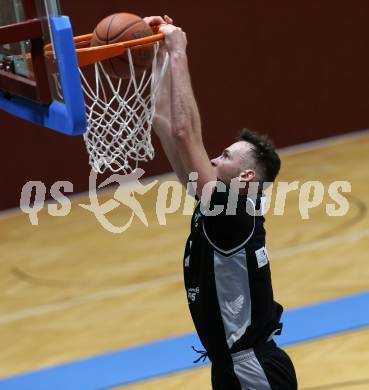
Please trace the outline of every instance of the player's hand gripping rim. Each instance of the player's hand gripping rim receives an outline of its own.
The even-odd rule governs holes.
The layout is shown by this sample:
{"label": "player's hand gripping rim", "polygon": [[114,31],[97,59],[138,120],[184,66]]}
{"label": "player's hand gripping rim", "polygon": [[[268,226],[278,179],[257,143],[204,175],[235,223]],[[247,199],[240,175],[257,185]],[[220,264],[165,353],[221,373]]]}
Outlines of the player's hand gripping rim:
{"label": "player's hand gripping rim", "polygon": [[145,17],[144,21],[151,26],[159,26],[159,32],[163,33],[165,37],[165,46],[169,54],[178,53],[186,53],[187,40],[186,35],[181,28],[174,25],[173,23],[173,19],[166,15],[165,14],[164,18],[160,16],[155,16]]}

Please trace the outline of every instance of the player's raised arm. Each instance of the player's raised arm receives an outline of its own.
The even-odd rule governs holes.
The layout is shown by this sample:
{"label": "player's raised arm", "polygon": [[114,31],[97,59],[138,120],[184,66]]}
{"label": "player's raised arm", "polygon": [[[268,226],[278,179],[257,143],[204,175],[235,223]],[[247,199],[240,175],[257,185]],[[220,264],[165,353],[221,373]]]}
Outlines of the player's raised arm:
{"label": "player's raised arm", "polygon": [[[201,129],[201,119],[191,84],[186,51],[187,41],[186,35],[180,28],[169,23],[160,26],[160,30],[165,36],[165,45],[170,57],[170,91],[171,97],[170,112],[171,118],[170,135],[171,141],[176,153],[180,156],[184,169],[187,175],[191,172],[198,172],[197,196],[201,197],[204,186],[209,182],[214,182],[208,187],[207,196],[202,198],[202,202],[207,202],[215,185],[216,180],[216,176],[203,144]],[[166,21],[170,20],[166,17]]]}
{"label": "player's raised arm", "polygon": [[[156,98],[155,111],[153,119],[153,130],[159,138],[163,149],[170,163],[180,182],[186,187],[188,180],[188,175],[185,170],[180,157],[173,144],[173,140],[171,136],[171,74],[170,67],[169,65],[160,84]],[[144,17],[145,22],[151,26],[155,26],[172,22],[170,18],[163,19],[161,16]],[[158,62],[157,71],[160,72],[162,68],[163,61],[165,60],[165,51],[162,46],[158,54]]]}

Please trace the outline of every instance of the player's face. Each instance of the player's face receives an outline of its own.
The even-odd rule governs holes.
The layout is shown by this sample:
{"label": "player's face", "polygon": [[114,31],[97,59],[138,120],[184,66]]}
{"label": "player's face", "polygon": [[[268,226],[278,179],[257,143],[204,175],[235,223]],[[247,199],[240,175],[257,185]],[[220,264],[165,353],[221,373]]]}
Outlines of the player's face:
{"label": "player's face", "polygon": [[220,156],[211,160],[211,163],[215,171],[217,177],[228,185],[232,179],[238,177],[243,181],[252,181],[255,177],[255,162],[253,158],[251,149],[252,145],[244,141],[239,141],[224,149]]}

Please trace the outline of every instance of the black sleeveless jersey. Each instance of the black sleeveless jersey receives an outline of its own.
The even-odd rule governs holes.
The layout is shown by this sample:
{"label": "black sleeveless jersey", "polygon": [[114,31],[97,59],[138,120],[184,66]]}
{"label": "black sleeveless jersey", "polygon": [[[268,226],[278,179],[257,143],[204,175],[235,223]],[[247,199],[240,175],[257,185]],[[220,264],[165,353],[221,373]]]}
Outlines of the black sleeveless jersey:
{"label": "black sleeveless jersey", "polygon": [[[283,307],[274,301],[268,255],[265,242],[264,218],[260,211],[263,199],[237,196],[234,202],[227,202],[231,198],[228,186],[225,192],[214,190],[208,211],[202,210],[203,206],[199,203],[194,211],[191,224],[191,233],[187,241],[184,258],[184,277],[189,307],[197,333],[211,361],[230,362],[231,353],[254,347],[267,341],[275,334],[279,334],[281,329],[280,319]],[[219,215],[210,215],[209,210]]]}

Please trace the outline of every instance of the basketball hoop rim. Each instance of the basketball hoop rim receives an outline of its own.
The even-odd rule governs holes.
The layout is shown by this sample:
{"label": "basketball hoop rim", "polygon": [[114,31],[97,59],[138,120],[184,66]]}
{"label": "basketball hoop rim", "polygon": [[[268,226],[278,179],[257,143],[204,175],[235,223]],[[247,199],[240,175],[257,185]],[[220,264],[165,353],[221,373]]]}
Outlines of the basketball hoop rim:
{"label": "basketball hoop rim", "polygon": [[[121,55],[130,48],[145,46],[164,40],[164,33],[155,33],[149,36],[132,40],[98,46],[90,47],[90,44],[93,33],[73,37],[75,45],[78,64],[80,68],[89,65]],[[45,45],[45,53],[46,57],[51,58],[55,57],[52,48],[52,44]]]}

